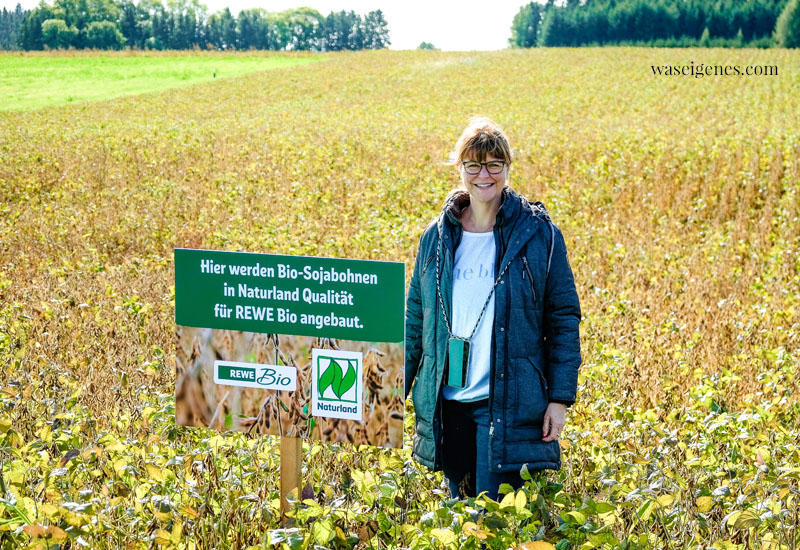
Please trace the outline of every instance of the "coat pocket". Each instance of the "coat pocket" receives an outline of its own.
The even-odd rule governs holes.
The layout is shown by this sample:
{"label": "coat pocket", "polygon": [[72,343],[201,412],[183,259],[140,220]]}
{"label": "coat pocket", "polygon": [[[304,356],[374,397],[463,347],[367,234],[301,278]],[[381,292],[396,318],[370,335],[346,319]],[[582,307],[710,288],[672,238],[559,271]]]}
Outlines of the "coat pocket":
{"label": "coat pocket", "polygon": [[537,298],[535,288],[534,279],[528,264],[527,258],[524,256],[522,256],[523,266],[522,278],[527,281],[530,287],[532,295],[532,301],[535,306]]}
{"label": "coat pocket", "polygon": [[544,375],[531,358],[514,359],[516,370],[516,401],[514,417],[520,427],[533,427],[541,429],[548,403],[547,392],[547,385]]}
{"label": "coat pocket", "polygon": [[415,412],[416,428],[417,433],[422,437],[432,439],[433,437],[433,430],[432,428],[434,419],[436,398],[436,385],[434,373],[435,365],[435,358],[424,354],[413,388],[412,394],[412,400]]}

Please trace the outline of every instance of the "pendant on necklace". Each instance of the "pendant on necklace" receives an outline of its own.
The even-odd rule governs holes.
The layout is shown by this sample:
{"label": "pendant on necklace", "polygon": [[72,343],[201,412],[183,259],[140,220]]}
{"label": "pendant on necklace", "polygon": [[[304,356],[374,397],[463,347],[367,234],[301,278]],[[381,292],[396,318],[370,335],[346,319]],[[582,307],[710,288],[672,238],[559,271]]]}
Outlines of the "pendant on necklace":
{"label": "pendant on necklace", "polygon": [[467,379],[467,373],[469,364],[470,348],[470,339],[451,336],[448,341],[447,385],[451,387],[460,388],[466,387]]}

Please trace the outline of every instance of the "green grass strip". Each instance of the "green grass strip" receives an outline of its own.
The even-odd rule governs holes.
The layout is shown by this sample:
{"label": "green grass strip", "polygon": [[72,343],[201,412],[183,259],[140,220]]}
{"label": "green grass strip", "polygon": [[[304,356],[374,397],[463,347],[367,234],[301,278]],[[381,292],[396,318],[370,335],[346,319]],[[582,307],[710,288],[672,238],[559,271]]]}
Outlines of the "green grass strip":
{"label": "green grass strip", "polygon": [[0,55],[0,111],[20,111],[87,101],[96,101],[187,86],[214,80],[214,70],[218,79],[231,78],[255,72],[292,66],[320,60],[322,57],[289,57],[244,55],[232,56],[73,56],[34,56]]}

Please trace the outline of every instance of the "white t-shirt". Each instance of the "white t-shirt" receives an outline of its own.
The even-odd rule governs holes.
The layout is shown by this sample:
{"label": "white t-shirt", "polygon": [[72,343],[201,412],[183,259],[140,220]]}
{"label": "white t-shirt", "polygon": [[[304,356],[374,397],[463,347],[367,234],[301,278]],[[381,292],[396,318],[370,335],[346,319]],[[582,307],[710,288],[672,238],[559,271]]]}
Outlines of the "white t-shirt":
{"label": "white t-shirt", "polygon": [[[475,233],[464,231],[459,245],[455,253],[451,315],[453,335],[466,338],[474,328],[487,297],[492,289],[495,281],[495,265],[496,250],[493,232]],[[444,385],[443,398],[468,402],[488,398],[490,377],[492,328],[494,320],[494,292],[492,295],[475,333],[472,338],[467,378],[467,383],[464,388],[454,388]]]}

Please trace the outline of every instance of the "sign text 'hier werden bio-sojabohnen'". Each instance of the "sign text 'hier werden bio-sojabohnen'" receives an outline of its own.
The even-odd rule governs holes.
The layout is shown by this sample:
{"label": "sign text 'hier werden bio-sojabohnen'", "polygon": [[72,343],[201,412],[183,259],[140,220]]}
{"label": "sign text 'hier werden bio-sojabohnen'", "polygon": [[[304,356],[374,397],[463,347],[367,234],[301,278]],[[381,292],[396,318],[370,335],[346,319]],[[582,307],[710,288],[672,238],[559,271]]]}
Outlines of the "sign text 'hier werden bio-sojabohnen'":
{"label": "sign text 'hier werden bio-sojabohnen'", "polygon": [[182,325],[259,332],[316,336],[363,341],[399,342],[403,340],[403,323],[386,323],[387,319],[403,317],[403,297],[396,293],[388,293],[384,290],[404,284],[404,272],[402,263],[256,254],[186,249],[175,249],[176,286],[176,322]]}

